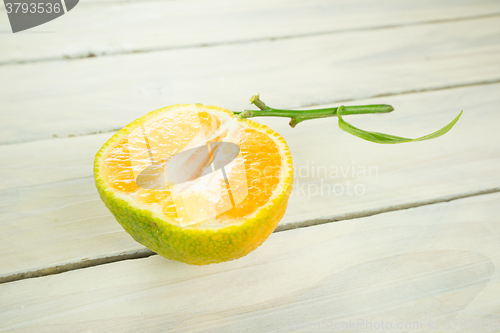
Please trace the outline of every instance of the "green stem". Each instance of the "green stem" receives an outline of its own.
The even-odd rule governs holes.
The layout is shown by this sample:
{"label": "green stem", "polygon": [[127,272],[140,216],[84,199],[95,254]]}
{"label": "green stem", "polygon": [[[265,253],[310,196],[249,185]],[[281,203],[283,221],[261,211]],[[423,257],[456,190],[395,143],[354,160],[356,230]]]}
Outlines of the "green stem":
{"label": "green stem", "polygon": [[447,125],[440,129],[430,134],[414,139],[375,132],[363,130],[352,125],[343,120],[342,116],[346,115],[357,114],[388,113],[394,110],[392,106],[384,104],[357,106],[344,106],[329,108],[306,110],[287,110],[268,107],[265,103],[260,100],[259,95],[254,95],[250,100],[252,104],[256,105],[260,110],[246,110],[242,112],[232,112],[242,118],[247,118],[263,116],[290,117],[290,126],[294,127],[299,123],[306,120],[313,119],[338,116],[338,126],[346,132],[365,140],[376,143],[383,144],[393,144],[409,142],[422,141],[436,138],[441,136],[448,132],[457,123],[463,112],[462,110],[458,116]]}
{"label": "green stem", "polygon": [[[265,116],[286,117],[291,118],[289,126],[294,127],[299,123],[306,120],[329,117],[336,117],[337,113],[338,107],[306,110],[295,110],[277,109],[269,107],[263,102],[260,100],[258,95],[254,95],[250,100],[255,105],[261,109],[259,110],[246,110],[242,112],[233,112],[243,118],[261,117]],[[341,115],[363,114],[384,113],[390,112],[394,110],[392,106],[384,104],[377,104],[375,105],[349,106],[344,107],[341,112]]]}

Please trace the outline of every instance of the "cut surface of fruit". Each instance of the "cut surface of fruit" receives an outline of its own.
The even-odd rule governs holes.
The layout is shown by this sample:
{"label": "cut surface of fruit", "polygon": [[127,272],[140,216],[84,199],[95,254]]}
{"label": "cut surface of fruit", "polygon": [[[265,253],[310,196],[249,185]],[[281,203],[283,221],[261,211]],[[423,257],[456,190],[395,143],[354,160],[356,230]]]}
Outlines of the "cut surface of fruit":
{"label": "cut surface of fruit", "polygon": [[272,233],[285,211],[292,184],[292,164],[290,152],[283,138],[267,127],[251,120],[239,118],[229,111],[218,107],[195,104],[173,106],[154,111],[135,121],[116,133],[97,153],[94,165],[94,174],[97,188],[104,202],[127,232],[135,239],[152,250],[168,258],[194,264],[207,264],[235,259],[247,254],[256,248]]}

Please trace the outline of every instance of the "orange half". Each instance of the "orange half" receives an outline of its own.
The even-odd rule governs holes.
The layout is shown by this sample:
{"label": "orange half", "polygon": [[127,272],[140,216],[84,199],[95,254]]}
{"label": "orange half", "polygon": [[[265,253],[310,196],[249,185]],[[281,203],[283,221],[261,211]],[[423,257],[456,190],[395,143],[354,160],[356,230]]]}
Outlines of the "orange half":
{"label": "orange half", "polygon": [[198,265],[225,261],[242,257],[257,248],[272,232],[284,214],[292,186],[292,164],[291,155],[285,140],[277,133],[266,126],[250,120],[237,117],[231,112],[222,108],[197,104],[171,106],[154,111],[128,125],[113,136],[97,153],[94,165],[94,174],[97,188],[103,201],[126,231],[137,241],[157,253],[167,258]]}

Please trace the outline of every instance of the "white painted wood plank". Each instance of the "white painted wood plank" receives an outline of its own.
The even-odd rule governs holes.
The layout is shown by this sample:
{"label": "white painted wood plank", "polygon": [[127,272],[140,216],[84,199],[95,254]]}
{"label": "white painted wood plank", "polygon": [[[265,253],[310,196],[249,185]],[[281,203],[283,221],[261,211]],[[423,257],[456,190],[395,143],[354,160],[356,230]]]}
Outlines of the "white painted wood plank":
{"label": "white painted wood plank", "polygon": [[0,116],[0,143],[8,143],[101,131],[119,128],[148,111],[171,104],[201,102],[205,104],[220,105],[233,110],[241,110],[248,106],[247,101],[252,94],[260,92],[272,106],[289,107],[329,103],[339,100],[366,98],[379,95],[489,81],[500,80],[500,17],[486,19],[373,31],[356,32],[287,40],[205,48],[179,50],[58,62],[5,66],[0,66],[0,98],[2,109]]}
{"label": "white painted wood plank", "polygon": [[[433,326],[432,332],[475,331],[446,328],[446,320],[473,320],[475,324],[485,325],[486,320],[498,322],[500,318],[500,242],[500,219],[498,215],[499,193],[481,196],[358,219],[276,233],[256,251],[237,261],[201,267],[178,263],[156,256],[145,259],[129,260],[40,278],[24,280],[0,285],[0,322],[3,329],[19,332],[113,331],[130,332],[308,332],[307,325],[339,325],[350,321],[360,325],[347,328],[347,332],[413,331],[420,332],[427,331],[430,322]],[[381,321],[394,325],[392,330],[380,330]],[[413,325],[411,329],[397,329],[398,323]],[[480,332],[496,332],[500,330],[483,328]]]}
{"label": "white painted wood plank", "polygon": [[9,34],[10,27],[4,7],[0,8],[0,30],[6,33],[0,34],[0,64],[104,55],[173,48],[177,48],[250,41],[258,39],[277,38],[292,36],[423,23],[431,21],[460,19],[500,13],[500,2],[493,0],[464,0],[460,1],[446,0],[415,0],[400,2],[393,0],[346,0],[328,1],[324,0],[300,1],[280,0],[276,1],[252,0],[237,1],[219,0],[209,2],[198,0],[180,1],[80,2],[76,8],[63,17],[21,33]]}
{"label": "white painted wood plank", "polygon": [[0,145],[0,186],[0,190],[22,187],[27,187],[86,177],[91,177],[93,166],[92,162],[96,153],[105,142],[111,137],[113,133],[108,133],[104,134],[92,135],[78,137],[43,140],[11,145]]}
{"label": "white painted wood plank", "polygon": [[[451,132],[436,140],[402,145],[376,145],[351,136],[339,130],[335,119],[304,122],[293,129],[289,128],[286,119],[257,118],[282,134],[290,146],[295,166],[295,182],[288,209],[278,228],[289,228],[297,223],[303,225],[323,219],[335,220],[368,214],[397,206],[401,207],[500,188],[500,155],[498,147],[500,140],[498,106],[500,102],[500,84],[488,85],[357,101],[362,104],[387,102],[395,106],[396,112],[383,115],[367,115],[345,118],[362,128],[384,131],[400,135],[416,136],[428,133],[442,126],[456,116],[460,109],[465,110],[462,118]],[[0,277],[64,264],[77,263],[86,258],[95,259],[141,250],[142,246],[125,233],[104,206],[95,189],[92,174],[93,155],[112,133],[82,137],[63,138],[12,145],[0,146],[0,181],[2,188],[0,192]]]}

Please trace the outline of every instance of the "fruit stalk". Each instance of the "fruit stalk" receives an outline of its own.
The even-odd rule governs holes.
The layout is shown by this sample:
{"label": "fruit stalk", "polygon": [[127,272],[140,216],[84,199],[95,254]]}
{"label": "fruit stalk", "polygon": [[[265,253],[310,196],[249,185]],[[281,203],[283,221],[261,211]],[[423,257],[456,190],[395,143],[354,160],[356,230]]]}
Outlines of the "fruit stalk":
{"label": "fruit stalk", "polygon": [[392,106],[384,104],[357,106],[343,106],[330,108],[306,110],[287,110],[268,107],[264,102],[260,100],[259,95],[254,95],[249,101],[261,110],[246,110],[242,112],[232,112],[242,118],[247,118],[263,116],[290,117],[291,119],[289,125],[294,128],[298,123],[309,119],[313,119],[337,116],[340,129],[364,140],[381,144],[395,144],[408,142],[423,141],[436,138],[441,136],[448,132],[454,126],[461,116],[463,112],[462,110],[457,117],[444,127],[430,134],[420,137],[414,139],[376,132],[373,132],[360,129],[346,122],[342,117],[343,115],[358,114],[363,114],[386,113],[395,110]]}
{"label": "fruit stalk", "polygon": [[[289,126],[294,127],[299,123],[306,120],[313,119],[331,117],[336,117],[337,113],[338,107],[327,108],[306,110],[294,110],[278,109],[269,107],[262,101],[260,99],[258,95],[253,95],[250,101],[261,110],[246,110],[242,112],[232,112],[238,114],[242,118],[247,118],[267,116],[284,117],[291,118]],[[391,105],[383,104],[374,104],[376,105],[345,106],[341,111],[341,115],[363,114],[386,113],[393,111],[394,109]]]}

